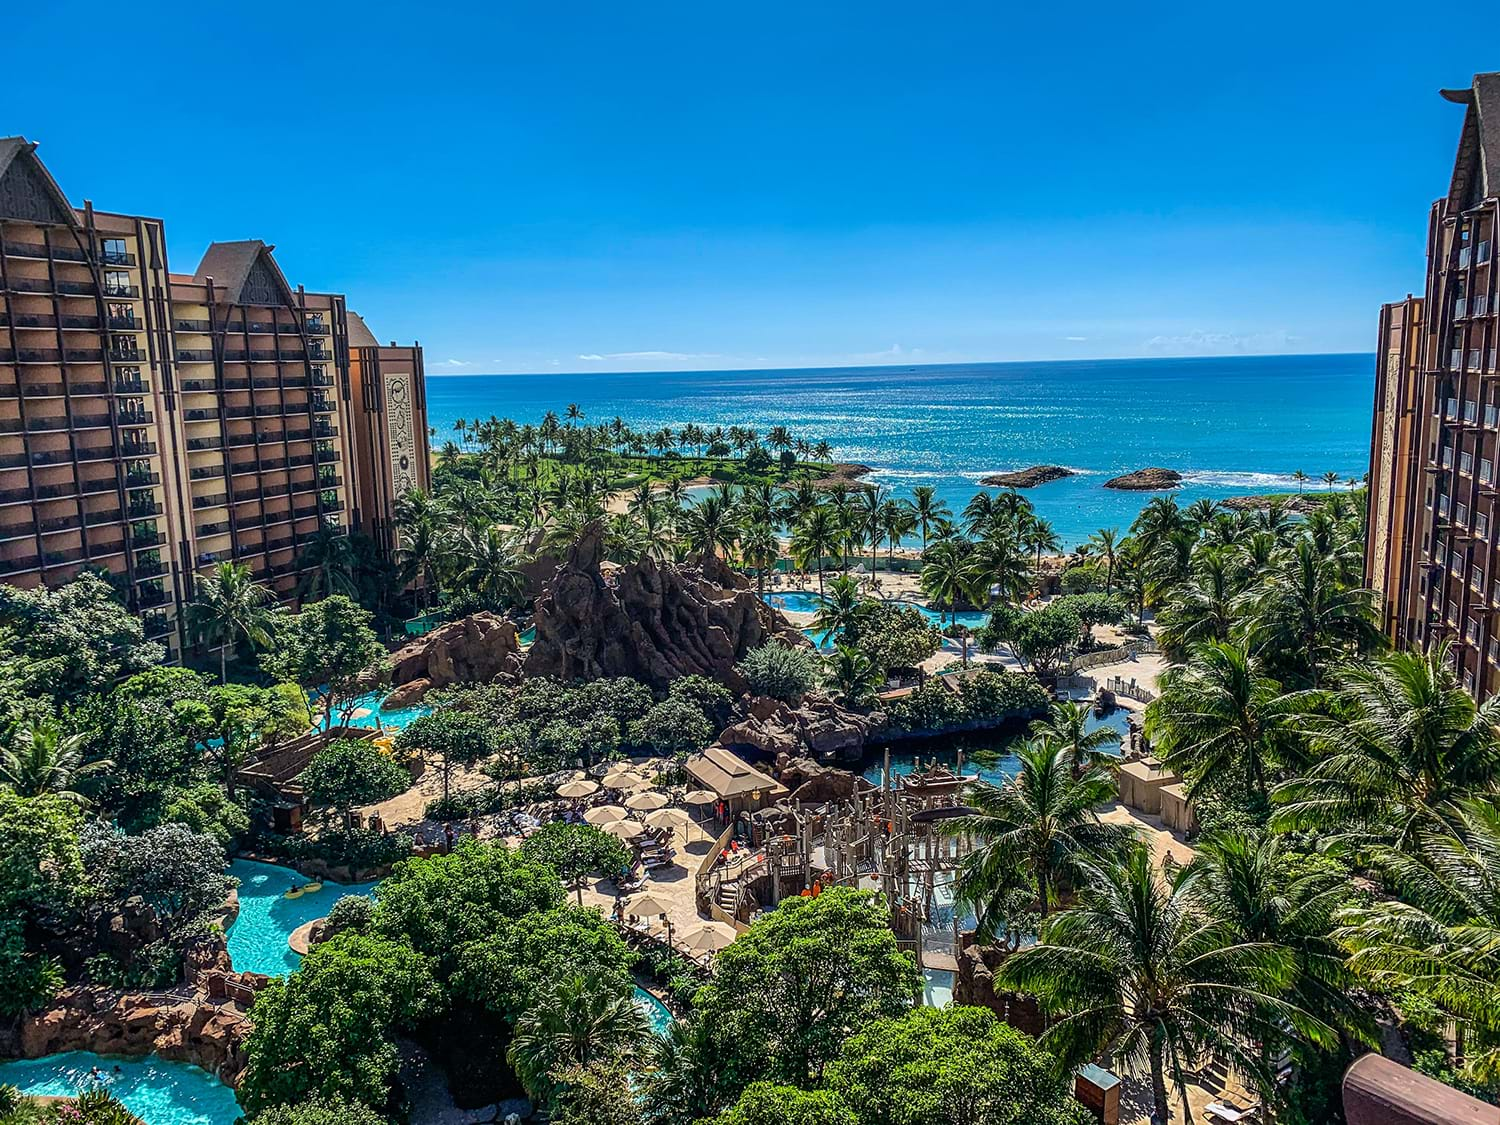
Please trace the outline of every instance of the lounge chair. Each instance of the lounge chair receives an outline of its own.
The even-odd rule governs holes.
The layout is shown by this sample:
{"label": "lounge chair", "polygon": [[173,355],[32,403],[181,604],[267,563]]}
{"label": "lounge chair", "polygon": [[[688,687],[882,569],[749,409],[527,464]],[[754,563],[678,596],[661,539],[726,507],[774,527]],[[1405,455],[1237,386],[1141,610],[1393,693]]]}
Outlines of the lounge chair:
{"label": "lounge chair", "polygon": [[1227,1125],[1243,1122],[1249,1123],[1258,1121],[1260,1117],[1260,1104],[1252,1104],[1242,1110],[1215,1102],[1204,1106],[1204,1112],[1209,1121],[1228,1123]]}

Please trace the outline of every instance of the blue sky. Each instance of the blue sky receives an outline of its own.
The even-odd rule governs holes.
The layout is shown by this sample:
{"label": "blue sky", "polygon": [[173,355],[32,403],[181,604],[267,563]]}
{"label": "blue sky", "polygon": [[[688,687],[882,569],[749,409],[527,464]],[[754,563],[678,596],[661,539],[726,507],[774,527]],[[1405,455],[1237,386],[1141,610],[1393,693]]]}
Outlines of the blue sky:
{"label": "blue sky", "polygon": [[1371,350],[1377,305],[1421,286],[1427,206],[1445,188],[1462,114],[1435,93],[1500,65],[1500,42],[1451,31],[1478,17],[1474,4],[1264,3],[1255,6],[838,2],[414,5],[106,5],[23,3],[7,14],[8,40],[35,62],[7,85],[0,130],[28,135],[73,201],[165,217],[173,268],[190,272],[210,239],[264,237],[295,284],[346,292],[382,338],[421,339],[431,372],[651,370],[1191,354]]}

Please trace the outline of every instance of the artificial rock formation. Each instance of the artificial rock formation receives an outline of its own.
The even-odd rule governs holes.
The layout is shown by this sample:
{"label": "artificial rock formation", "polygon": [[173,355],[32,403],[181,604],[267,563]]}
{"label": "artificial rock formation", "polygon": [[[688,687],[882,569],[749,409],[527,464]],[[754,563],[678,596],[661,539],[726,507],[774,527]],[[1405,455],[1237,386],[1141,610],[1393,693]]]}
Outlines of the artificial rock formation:
{"label": "artificial rock formation", "polygon": [[849,770],[822,765],[807,758],[791,757],[784,754],[778,756],[776,763],[777,779],[791,792],[789,800],[793,803],[822,804],[831,801],[847,801],[863,781],[860,777]]}
{"label": "artificial rock formation", "polygon": [[757,697],[745,703],[745,718],[722,731],[718,741],[727,748],[750,748],[778,758],[827,757],[854,760],[861,757],[869,730],[883,719],[879,714],[865,716],[845,709],[824,697],[808,696],[797,707],[768,697]]}
{"label": "artificial rock formation", "polygon": [[522,659],[517,632],[513,623],[490,612],[479,612],[444,625],[398,650],[391,658],[391,681],[395,687],[383,704],[389,708],[407,707],[419,702],[429,691],[457,683],[484,683],[519,672]]}
{"label": "artificial rock formation", "polygon": [[21,1057],[32,1058],[73,1050],[134,1057],[155,1053],[166,1059],[193,1063],[219,1076],[227,1085],[236,1086],[246,1064],[245,1044],[250,1031],[250,1020],[231,1007],[217,1008],[202,999],[169,993],[131,993],[96,987],[74,987],[61,992],[48,1007],[30,1015],[21,1023],[14,1047]]}
{"label": "artificial rock formation", "polygon": [[549,676],[564,680],[630,676],[661,690],[681,675],[701,674],[741,690],[745,685],[734,666],[750,650],[774,638],[799,646],[808,642],[719,558],[703,558],[689,564],[665,564],[649,558],[613,569],[607,579],[601,571],[602,533],[596,525],[581,536],[536,602],[535,637],[522,667],[526,676]]}
{"label": "artificial rock formation", "polygon": [[954,1004],[987,1008],[1003,1021],[1030,1035],[1039,1036],[1046,1027],[1037,1001],[1032,997],[995,988],[994,978],[1008,955],[1007,950],[992,946],[971,945],[963,949],[957,960],[958,970],[955,976],[953,999]]}
{"label": "artificial rock formation", "polygon": [[980,481],[980,485],[994,487],[1029,488],[1077,474],[1072,470],[1061,466],[1051,465],[1035,465],[1019,471],[997,473],[983,477]]}
{"label": "artificial rock formation", "polygon": [[1118,490],[1139,491],[1161,491],[1175,488],[1181,483],[1182,475],[1174,470],[1158,467],[1151,467],[1116,477],[1106,482],[1104,487]]}

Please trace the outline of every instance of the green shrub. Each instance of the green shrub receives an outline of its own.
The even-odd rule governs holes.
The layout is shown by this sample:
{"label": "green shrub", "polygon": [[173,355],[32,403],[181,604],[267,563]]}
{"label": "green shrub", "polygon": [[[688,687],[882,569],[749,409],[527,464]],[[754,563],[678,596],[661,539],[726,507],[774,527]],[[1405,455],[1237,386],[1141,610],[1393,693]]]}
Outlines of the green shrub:
{"label": "green shrub", "polygon": [[767,695],[788,702],[798,702],[819,680],[821,669],[820,662],[815,652],[809,648],[794,648],[772,641],[749,651],[737,668],[756,695]]}

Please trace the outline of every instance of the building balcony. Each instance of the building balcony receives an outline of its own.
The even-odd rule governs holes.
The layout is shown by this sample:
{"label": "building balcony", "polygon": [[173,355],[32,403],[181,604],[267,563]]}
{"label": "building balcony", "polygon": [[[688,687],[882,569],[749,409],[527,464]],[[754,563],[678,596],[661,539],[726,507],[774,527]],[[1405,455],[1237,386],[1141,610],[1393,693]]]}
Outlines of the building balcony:
{"label": "building balcony", "polygon": [[189,333],[208,333],[212,331],[211,321],[187,318],[174,318],[173,325],[175,331]]}
{"label": "building balcony", "polygon": [[165,566],[157,559],[142,558],[137,561],[135,567],[135,572],[138,578],[150,578],[164,574]]}
{"label": "building balcony", "polygon": [[126,472],[125,483],[127,488],[151,487],[160,483],[160,473],[131,469]]}
{"label": "building balcony", "polygon": [[162,543],[164,537],[154,528],[142,528],[140,529],[133,529],[129,541],[132,549],[139,549],[155,547]]}
{"label": "building balcony", "polygon": [[192,501],[192,508],[199,509],[221,507],[227,503],[228,497],[223,492],[211,495],[198,497],[194,497]]}
{"label": "building balcony", "polygon": [[163,509],[161,505],[153,501],[141,503],[133,500],[127,507],[128,516],[133,519],[146,519],[153,518],[162,514]]}
{"label": "building balcony", "polygon": [[109,360],[116,363],[136,364],[144,361],[146,354],[138,349],[116,349],[112,348],[107,352]]}
{"label": "building balcony", "polygon": [[187,447],[189,451],[219,450],[223,448],[223,440],[216,436],[212,437],[188,438]]}
{"label": "building balcony", "polygon": [[156,443],[130,440],[122,442],[121,451],[124,456],[131,457],[138,457],[154,455],[158,452]]}
{"label": "building balcony", "polygon": [[179,348],[176,353],[178,362],[211,362],[215,359],[213,349],[185,349]]}
{"label": "building balcony", "polygon": [[[126,284],[106,284],[101,288],[106,297],[131,299],[140,297],[140,291],[138,286]],[[84,291],[91,291],[90,288]]]}
{"label": "building balcony", "polygon": [[99,253],[99,260],[102,264],[122,266],[133,266],[137,263],[135,255],[124,251],[104,250]]}
{"label": "building balcony", "polygon": [[171,632],[172,624],[168,615],[160,610],[143,616],[143,630],[147,638],[154,639],[161,637]]}
{"label": "building balcony", "polygon": [[9,576],[36,570],[40,564],[40,558],[34,554],[7,559],[0,559],[0,575]]}
{"label": "building balcony", "polygon": [[189,475],[191,481],[219,478],[224,477],[224,469],[222,465],[211,465],[190,468]]}
{"label": "building balcony", "polygon": [[197,534],[204,537],[224,533],[229,530],[229,525],[227,521],[218,521],[216,522],[204,524],[197,527]]}
{"label": "building balcony", "polygon": [[126,331],[145,331],[144,323],[133,316],[109,316],[106,323],[110,329]]}

